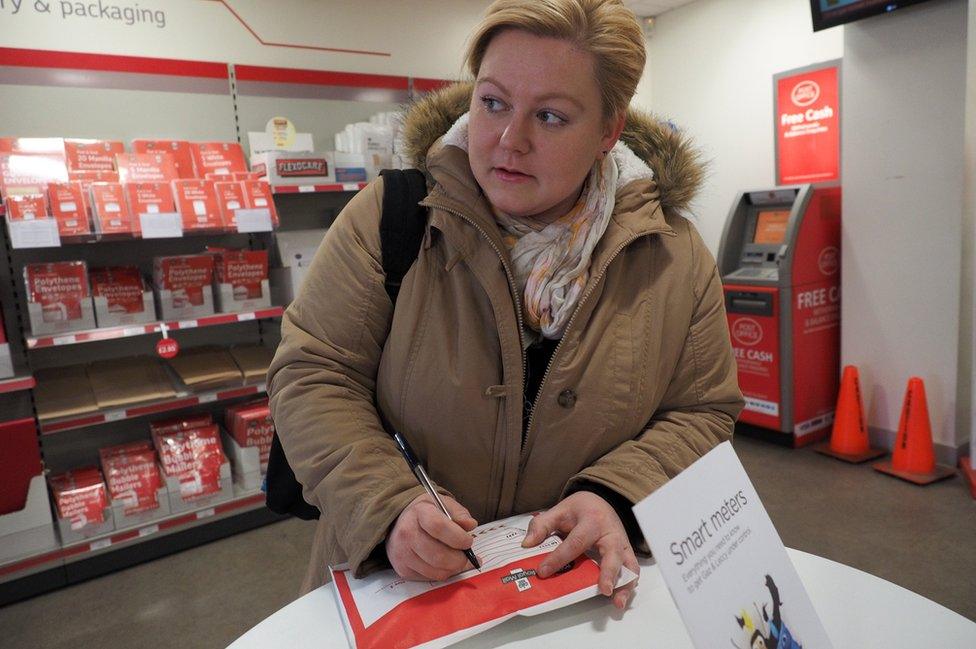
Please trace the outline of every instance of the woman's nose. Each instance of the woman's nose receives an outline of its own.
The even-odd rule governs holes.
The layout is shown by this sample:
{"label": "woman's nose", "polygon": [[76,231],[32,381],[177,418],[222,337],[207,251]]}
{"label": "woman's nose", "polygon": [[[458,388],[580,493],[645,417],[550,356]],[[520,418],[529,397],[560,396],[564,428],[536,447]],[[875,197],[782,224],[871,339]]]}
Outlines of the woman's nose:
{"label": "woman's nose", "polygon": [[527,125],[523,119],[514,116],[508,123],[500,138],[500,144],[503,149],[518,153],[525,153],[529,151],[530,147],[530,143]]}

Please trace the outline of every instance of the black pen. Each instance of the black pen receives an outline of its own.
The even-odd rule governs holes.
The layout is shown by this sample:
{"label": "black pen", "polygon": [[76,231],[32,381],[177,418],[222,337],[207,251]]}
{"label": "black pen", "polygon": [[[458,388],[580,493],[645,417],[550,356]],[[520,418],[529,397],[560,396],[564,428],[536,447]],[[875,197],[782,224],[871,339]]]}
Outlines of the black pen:
{"label": "black pen", "polygon": [[[441,510],[450,520],[454,520],[448,511],[432,485],[424,469],[417,459],[405,438],[399,432],[394,432],[393,437],[398,447],[417,479]],[[474,567],[480,571],[481,566],[471,548],[463,551],[465,555]]]}

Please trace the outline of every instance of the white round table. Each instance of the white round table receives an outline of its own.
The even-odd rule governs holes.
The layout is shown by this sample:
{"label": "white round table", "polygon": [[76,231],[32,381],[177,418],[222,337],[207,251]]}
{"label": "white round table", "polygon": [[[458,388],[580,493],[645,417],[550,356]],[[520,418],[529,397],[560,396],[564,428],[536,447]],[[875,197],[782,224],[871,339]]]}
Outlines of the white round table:
{"label": "white round table", "polygon": [[[902,587],[847,566],[797,550],[787,550],[836,649],[938,647],[942,649],[976,649],[976,623]],[[692,644],[656,565],[644,560],[638,590],[629,610],[620,613],[601,596],[549,613],[532,617],[517,617],[454,646],[467,649],[493,647],[665,647],[671,649],[692,648]],[[231,645],[231,649],[265,649],[276,646],[298,649],[348,646],[330,584],[297,599],[254,627]]]}

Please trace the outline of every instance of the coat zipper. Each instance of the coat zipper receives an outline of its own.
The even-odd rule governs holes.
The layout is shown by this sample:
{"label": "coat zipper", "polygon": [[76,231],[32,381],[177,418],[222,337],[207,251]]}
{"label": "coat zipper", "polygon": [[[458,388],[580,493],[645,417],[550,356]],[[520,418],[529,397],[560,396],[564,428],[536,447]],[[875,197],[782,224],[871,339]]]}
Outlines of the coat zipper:
{"label": "coat zipper", "polygon": [[655,234],[672,234],[666,230],[643,233],[630,238],[621,243],[612,253],[602,266],[587,290],[579,300],[550,359],[538,388],[525,430],[524,440],[520,455],[519,468],[520,473],[526,459],[526,448],[537,407],[548,377],[564,341],[584,303],[599,284],[610,264],[621,251],[634,242],[643,237]]}

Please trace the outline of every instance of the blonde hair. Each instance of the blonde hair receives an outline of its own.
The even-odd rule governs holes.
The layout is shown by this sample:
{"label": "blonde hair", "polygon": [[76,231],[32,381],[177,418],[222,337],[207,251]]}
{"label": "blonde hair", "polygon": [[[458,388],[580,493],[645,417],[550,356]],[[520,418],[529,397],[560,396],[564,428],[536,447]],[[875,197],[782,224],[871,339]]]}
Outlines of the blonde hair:
{"label": "blonde hair", "polygon": [[596,79],[601,89],[604,117],[612,117],[627,108],[635,92],[645,66],[646,56],[643,32],[633,12],[625,6],[621,0],[495,0],[488,9],[484,18],[473,34],[465,58],[469,70],[476,79],[488,45],[497,34],[506,29],[519,29],[538,36],[568,40],[593,56]]}

